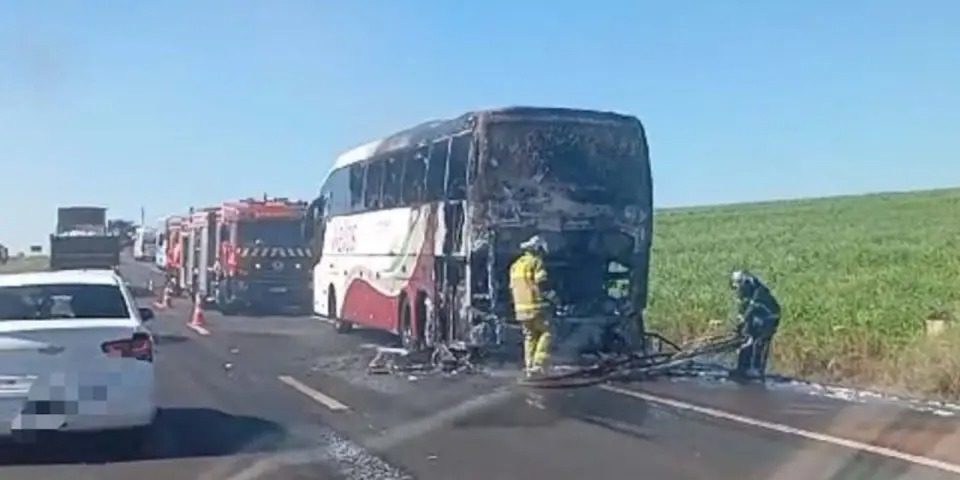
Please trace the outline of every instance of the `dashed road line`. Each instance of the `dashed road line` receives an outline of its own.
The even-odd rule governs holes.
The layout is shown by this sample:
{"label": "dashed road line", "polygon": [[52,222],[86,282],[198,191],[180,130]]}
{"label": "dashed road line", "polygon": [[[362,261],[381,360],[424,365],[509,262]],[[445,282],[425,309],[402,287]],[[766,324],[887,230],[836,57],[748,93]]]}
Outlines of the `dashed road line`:
{"label": "dashed road line", "polygon": [[279,376],[278,380],[291,387],[303,394],[333,411],[342,411],[349,410],[348,406],[329,396],[302,383],[290,376]]}
{"label": "dashed road line", "polygon": [[199,325],[189,323],[188,322],[187,327],[199,334],[205,336],[210,335],[211,332],[204,327]]}
{"label": "dashed road line", "polygon": [[960,465],[904,452],[893,449],[793,427],[786,425],[752,418],[708,407],[701,406],[681,401],[640,392],[609,385],[603,385],[601,389],[642,400],[696,413],[743,424],[833,445],[874,454],[956,474],[960,474]]}
{"label": "dashed road line", "polygon": [[[346,479],[363,479],[374,478],[388,480],[404,480],[412,477],[374,455],[369,451],[383,451],[414,438],[451,424],[458,420],[505,401],[514,395],[514,390],[507,388],[502,388],[489,393],[472,398],[454,406],[423,418],[393,428],[355,443],[336,434],[327,437],[323,436],[318,442],[322,447],[279,453],[262,459],[230,478],[230,480],[250,480],[263,477],[286,466],[303,465],[313,463],[332,462],[343,470]],[[284,377],[298,383],[294,378]]]}

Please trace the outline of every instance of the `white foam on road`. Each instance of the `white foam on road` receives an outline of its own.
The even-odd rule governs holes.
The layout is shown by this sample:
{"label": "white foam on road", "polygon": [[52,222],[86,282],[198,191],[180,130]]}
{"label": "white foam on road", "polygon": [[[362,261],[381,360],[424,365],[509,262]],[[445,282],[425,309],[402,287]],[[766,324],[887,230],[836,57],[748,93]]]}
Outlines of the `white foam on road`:
{"label": "white foam on road", "polygon": [[677,400],[609,385],[602,385],[601,389],[653,403],[664,405],[677,409],[689,411],[708,416],[798,437],[878,455],[956,474],[960,474],[960,465],[917,455],[893,449],[793,427],[786,425],[752,418],[708,407],[693,404]]}
{"label": "white foam on road", "polygon": [[[807,395],[831,399],[845,402],[862,404],[875,403],[885,403],[899,407],[943,417],[955,417],[960,416],[960,404],[937,400],[906,397],[888,392],[838,385],[825,384],[804,380],[773,376],[764,384],[769,388],[792,391]],[[728,369],[719,364],[702,364],[700,369],[687,372],[682,376],[675,377],[671,380],[679,382],[704,380],[721,384],[728,383]]]}
{"label": "white foam on road", "polygon": [[821,384],[796,380],[788,383],[783,387],[798,390],[810,395],[857,403],[883,402],[904,407],[915,411],[924,412],[943,417],[953,417],[960,414],[960,405],[941,401],[901,397],[893,394],[842,386]]}
{"label": "white foam on road", "polygon": [[306,385],[292,377],[288,376],[279,376],[278,380],[317,402],[325,406],[332,411],[344,411],[349,410],[349,407],[330,396],[313,388]]}
{"label": "white foam on road", "polygon": [[364,448],[326,427],[311,435],[321,446],[312,449],[289,452],[272,456],[258,461],[244,470],[226,478],[230,480],[251,480],[258,479],[289,466],[316,464],[332,465],[343,478],[351,480],[405,480],[413,477],[370,453]]}
{"label": "white foam on road", "polygon": [[371,448],[379,450],[384,450],[400,443],[425,434],[451,424],[457,420],[468,416],[474,413],[505,401],[512,396],[514,392],[507,388],[502,388],[489,393],[477,396],[454,406],[417,420],[390,429],[370,439],[364,443]]}

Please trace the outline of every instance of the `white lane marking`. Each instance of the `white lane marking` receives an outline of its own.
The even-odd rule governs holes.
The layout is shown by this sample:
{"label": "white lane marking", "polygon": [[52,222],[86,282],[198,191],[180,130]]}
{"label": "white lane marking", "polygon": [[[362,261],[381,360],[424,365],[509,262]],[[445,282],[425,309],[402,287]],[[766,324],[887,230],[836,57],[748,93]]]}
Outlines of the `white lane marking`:
{"label": "white lane marking", "polygon": [[277,379],[319,403],[334,411],[340,411],[349,410],[348,406],[329,396],[302,383],[290,376],[279,376]]}
{"label": "white lane marking", "polygon": [[322,438],[318,441],[323,447],[280,453],[260,460],[230,478],[230,480],[251,480],[260,478],[285,466],[302,465],[332,461],[347,468],[342,473],[349,479],[370,478],[385,479],[406,479],[410,477],[370,453],[369,450],[382,451],[425,434],[482,410],[503,402],[515,394],[511,389],[503,388],[473,398],[424,418],[407,423],[355,443],[336,434],[329,438]]}
{"label": "white lane marking", "polygon": [[608,385],[602,385],[601,389],[650,402],[669,406],[677,409],[690,411],[704,415],[736,422],[785,434],[797,436],[812,440],[856,450],[862,451],[953,473],[960,474],[960,465],[904,452],[893,449],[797,428],[781,424],[756,419],[708,407],[700,406],[676,400]]}
{"label": "white lane marking", "polygon": [[199,325],[189,323],[188,322],[187,327],[193,330],[197,333],[205,336],[210,335],[211,332],[205,328]]}

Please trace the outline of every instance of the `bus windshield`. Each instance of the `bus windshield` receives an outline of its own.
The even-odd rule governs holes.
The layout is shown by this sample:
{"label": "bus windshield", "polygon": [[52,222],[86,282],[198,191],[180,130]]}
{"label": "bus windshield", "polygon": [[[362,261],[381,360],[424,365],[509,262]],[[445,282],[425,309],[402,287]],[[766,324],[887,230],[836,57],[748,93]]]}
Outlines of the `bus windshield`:
{"label": "bus windshield", "polygon": [[247,245],[286,246],[299,246],[303,244],[303,239],[300,222],[296,220],[263,220],[240,222],[238,226],[238,235],[240,244]]}
{"label": "bus windshield", "polygon": [[487,174],[495,177],[495,184],[514,184],[519,179],[532,179],[537,182],[562,187],[570,199],[578,202],[605,205],[622,205],[633,204],[643,200],[648,181],[645,144],[641,132],[636,124],[626,122],[598,124],[571,122],[500,121],[490,125],[490,167]]}

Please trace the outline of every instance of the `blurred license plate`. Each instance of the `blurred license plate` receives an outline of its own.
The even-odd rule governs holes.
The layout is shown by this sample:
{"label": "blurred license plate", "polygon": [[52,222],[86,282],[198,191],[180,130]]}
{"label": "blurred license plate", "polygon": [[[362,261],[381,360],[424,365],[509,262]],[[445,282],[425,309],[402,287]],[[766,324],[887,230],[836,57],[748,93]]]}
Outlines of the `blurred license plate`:
{"label": "blurred license plate", "polygon": [[286,293],[288,289],[286,288],[288,287],[272,287],[268,290],[272,293]]}

